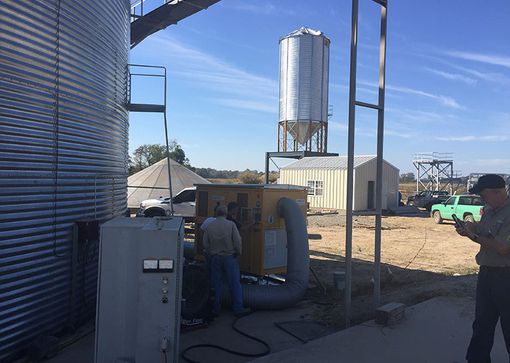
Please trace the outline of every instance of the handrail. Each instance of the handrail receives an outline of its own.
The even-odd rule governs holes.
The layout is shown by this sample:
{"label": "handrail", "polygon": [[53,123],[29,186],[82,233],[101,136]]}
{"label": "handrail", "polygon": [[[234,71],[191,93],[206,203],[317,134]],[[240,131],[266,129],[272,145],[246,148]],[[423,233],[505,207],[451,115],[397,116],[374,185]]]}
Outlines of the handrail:
{"label": "handrail", "polygon": [[[164,101],[162,105],[145,104],[145,106],[156,106],[147,108],[142,112],[162,112],[164,117],[164,128],[166,152],[166,156],[169,186],[168,187],[170,199],[170,212],[172,216],[174,214],[173,199],[172,183],[170,159],[170,153],[167,118],[166,112],[167,104],[167,72],[166,67],[162,66],[147,65],[141,64],[128,64],[128,71],[129,75],[128,82],[128,105],[132,103],[132,80],[133,76],[142,77],[160,77],[164,79]],[[141,73],[142,69],[146,69],[148,73]],[[133,69],[138,70],[137,72],[133,72]]]}
{"label": "handrail", "polygon": [[[148,2],[152,2],[154,0],[131,0],[131,12],[130,10],[131,17],[131,21],[133,21],[145,15],[146,11],[144,11],[144,3]],[[158,7],[165,4],[173,2],[176,3],[182,0],[157,0],[161,5],[156,6],[152,8],[152,6],[149,11],[153,10]],[[156,1],[153,2],[156,3]],[[138,14],[136,13],[139,12]]]}

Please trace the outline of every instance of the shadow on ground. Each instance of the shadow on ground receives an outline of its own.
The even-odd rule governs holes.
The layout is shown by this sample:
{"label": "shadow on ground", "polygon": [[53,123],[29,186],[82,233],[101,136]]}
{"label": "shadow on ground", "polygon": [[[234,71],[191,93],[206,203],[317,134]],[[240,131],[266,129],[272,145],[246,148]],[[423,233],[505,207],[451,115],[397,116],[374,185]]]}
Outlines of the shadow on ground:
{"label": "shadow on ground", "polygon": [[[476,274],[457,276],[407,268],[381,263],[381,303],[400,302],[409,306],[437,296],[443,296],[474,297],[476,282]],[[335,288],[333,278],[333,271],[341,271],[345,264],[345,260],[343,256],[310,250],[310,257],[311,267],[319,280],[315,279],[313,275],[310,276],[310,287],[305,297],[308,302],[314,306],[314,317],[319,321],[339,329],[343,329],[345,320],[344,311],[344,292]],[[373,263],[357,259],[352,259],[352,321],[355,324],[374,318],[373,287]]]}

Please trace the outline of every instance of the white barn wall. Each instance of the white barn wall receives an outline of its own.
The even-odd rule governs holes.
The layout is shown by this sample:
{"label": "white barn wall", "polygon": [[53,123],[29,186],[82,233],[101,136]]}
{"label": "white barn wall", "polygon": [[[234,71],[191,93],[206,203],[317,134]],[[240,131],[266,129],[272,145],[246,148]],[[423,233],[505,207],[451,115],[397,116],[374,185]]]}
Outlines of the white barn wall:
{"label": "white barn wall", "polygon": [[286,170],[282,169],[280,175],[279,183],[284,184],[289,184],[307,186],[309,180],[323,181],[324,187],[322,196],[316,196],[308,195],[307,200],[311,208],[326,208],[337,209],[336,203],[338,192],[335,190],[334,185],[337,178],[336,176],[341,170],[321,169],[316,169]]}
{"label": "white barn wall", "polygon": [[[353,210],[366,210],[368,206],[368,181],[374,181],[374,199],[375,197],[376,165],[377,160],[373,159],[355,168],[354,179],[354,193]],[[382,206],[383,209],[395,209],[398,205],[399,170],[385,161],[383,161]],[[374,208],[375,206],[375,198],[374,200]]]}
{"label": "white barn wall", "polygon": [[307,186],[309,180],[323,181],[324,185],[323,194],[322,196],[318,196],[308,195],[308,201],[311,208],[344,209],[346,208],[346,194],[347,172],[346,170],[336,169],[308,169],[288,170],[282,169],[280,173],[279,183],[284,184],[292,184],[296,185]]}
{"label": "white barn wall", "polygon": [[384,162],[385,166],[383,170],[387,170],[387,173],[383,177],[383,198],[386,194],[386,209],[394,209],[398,208],[399,204],[398,196],[399,192],[400,173],[399,169],[388,163]]}
{"label": "white barn wall", "polygon": [[[320,169],[286,169],[282,168],[280,172],[279,183],[307,186],[309,180],[323,181],[324,187],[322,196],[308,196],[308,201],[311,208],[321,208],[345,210],[346,206],[347,182],[347,169],[332,169],[328,168]],[[356,167],[354,177],[354,191],[353,210],[366,210],[368,203],[367,193],[369,180],[375,181],[376,175],[376,158]],[[385,161],[383,161],[383,209],[392,209],[398,207],[399,170]]]}

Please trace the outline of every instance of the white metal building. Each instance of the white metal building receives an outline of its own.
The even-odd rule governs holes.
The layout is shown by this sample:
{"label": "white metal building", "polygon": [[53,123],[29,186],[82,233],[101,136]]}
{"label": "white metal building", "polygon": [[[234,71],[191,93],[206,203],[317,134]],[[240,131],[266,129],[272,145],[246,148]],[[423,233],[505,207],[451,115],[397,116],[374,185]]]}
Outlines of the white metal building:
{"label": "white metal building", "polygon": [[[347,156],[334,156],[330,157],[306,157],[280,169],[279,183],[307,186],[309,188],[308,201],[311,208],[317,208],[346,210],[347,182]],[[375,155],[354,156],[354,191],[353,210],[358,211],[375,209],[375,195],[376,163],[377,159]],[[398,205],[399,170],[388,162],[383,160],[382,209],[395,209]]]}

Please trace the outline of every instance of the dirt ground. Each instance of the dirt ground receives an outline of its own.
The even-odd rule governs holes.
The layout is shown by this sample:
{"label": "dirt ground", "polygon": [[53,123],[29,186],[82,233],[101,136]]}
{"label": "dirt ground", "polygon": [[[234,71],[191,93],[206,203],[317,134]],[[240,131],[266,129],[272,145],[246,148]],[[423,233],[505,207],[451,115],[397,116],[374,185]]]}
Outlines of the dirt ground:
{"label": "dirt ground", "polygon": [[[381,285],[383,303],[397,301],[410,305],[439,295],[473,296],[475,287],[477,266],[474,259],[479,247],[472,242],[458,235],[450,221],[440,225],[435,224],[426,211],[415,215],[395,216],[383,216],[382,221]],[[343,323],[343,294],[334,288],[333,271],[341,271],[344,267],[345,245],[345,216],[336,214],[317,216],[309,216],[308,220],[311,266],[321,283],[311,276],[311,287],[307,296],[308,302],[314,305],[315,317],[328,324],[340,327]],[[352,289],[353,300],[352,305],[354,322],[364,321],[373,317],[373,274],[375,217],[355,216],[353,222],[353,239],[352,256],[353,260]],[[326,292],[321,288],[321,284],[325,287]]]}

